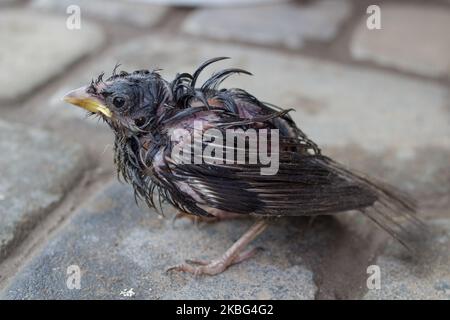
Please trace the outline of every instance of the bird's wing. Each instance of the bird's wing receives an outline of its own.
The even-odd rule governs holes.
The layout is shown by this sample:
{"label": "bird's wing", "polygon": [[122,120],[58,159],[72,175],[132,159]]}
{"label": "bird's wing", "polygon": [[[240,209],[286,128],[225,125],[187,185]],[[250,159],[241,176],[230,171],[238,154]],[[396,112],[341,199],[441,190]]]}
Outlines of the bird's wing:
{"label": "bird's wing", "polygon": [[376,202],[379,196],[368,183],[359,180],[352,174],[348,172],[344,173],[336,169],[335,164],[331,159],[321,155],[298,155],[289,159],[285,156],[281,157],[278,172],[274,175],[261,175],[262,166],[258,164],[178,164],[171,166],[172,173],[180,179],[187,182],[200,196],[206,205],[211,207],[235,213],[263,215],[306,215],[325,214],[354,209],[360,209],[370,206]]}
{"label": "bird's wing", "polygon": [[264,216],[307,216],[336,213],[348,210],[359,210],[405,245],[408,240],[411,226],[421,228],[421,223],[415,216],[415,203],[406,196],[393,188],[367,178],[362,175],[353,173],[326,156],[299,152],[295,148],[305,148],[302,144],[296,144],[290,139],[280,138],[279,171],[274,175],[261,175],[262,164],[214,164],[210,163],[194,164],[171,164],[169,168],[178,181],[185,182],[201,199],[201,205],[234,213]]}
{"label": "bird's wing", "polygon": [[[280,137],[278,158],[279,164],[277,174],[263,175],[261,170],[268,167],[260,163],[253,164],[223,163],[223,156],[209,158],[207,163],[194,164],[173,162],[170,166],[171,173],[182,181],[186,181],[201,197],[207,205],[215,208],[242,214],[279,215],[307,215],[329,213],[353,209],[361,209],[371,205],[381,198],[383,188],[375,185],[368,180],[346,170],[328,157],[318,154],[311,154],[306,152],[305,145],[292,139]],[[393,201],[407,206],[408,202],[399,196],[395,197],[391,194]],[[257,152],[247,145],[248,153]],[[234,150],[238,149],[235,144]]]}

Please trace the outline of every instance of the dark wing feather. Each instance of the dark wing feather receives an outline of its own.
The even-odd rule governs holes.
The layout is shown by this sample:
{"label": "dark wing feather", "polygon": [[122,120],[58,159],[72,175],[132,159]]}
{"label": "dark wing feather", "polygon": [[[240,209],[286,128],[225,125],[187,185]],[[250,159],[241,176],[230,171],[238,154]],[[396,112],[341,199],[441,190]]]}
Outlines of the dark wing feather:
{"label": "dark wing feather", "polygon": [[[295,151],[281,151],[279,170],[276,175],[260,175],[261,165],[240,164],[177,164],[170,167],[173,173],[182,180],[186,180],[189,184],[201,197],[206,206],[230,212],[266,216],[310,216],[336,213],[349,210],[359,210],[407,247],[416,231],[423,232],[423,225],[415,215],[415,203],[403,194],[391,187],[367,178],[360,174],[353,173],[326,156]],[[280,138],[280,150],[292,150],[294,143],[292,139]],[[305,147],[301,144],[297,144],[298,150]]]}
{"label": "dark wing feather", "polygon": [[327,214],[354,209],[361,209],[371,205],[377,200],[376,194],[362,184],[357,183],[342,176],[326,163],[331,159],[318,155],[303,155],[298,159],[285,163],[281,163],[277,175],[260,175],[261,165],[236,165],[186,164],[177,165],[172,169],[176,175],[189,180],[189,185],[197,191],[208,206],[227,211],[244,214],[267,215],[279,216],[284,215],[295,216],[306,215]]}

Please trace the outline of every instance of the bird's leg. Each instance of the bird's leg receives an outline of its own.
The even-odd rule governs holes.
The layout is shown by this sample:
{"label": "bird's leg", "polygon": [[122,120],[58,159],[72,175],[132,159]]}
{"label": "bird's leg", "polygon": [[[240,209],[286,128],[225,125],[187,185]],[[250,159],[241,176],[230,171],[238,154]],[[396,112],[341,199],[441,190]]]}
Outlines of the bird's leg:
{"label": "bird's leg", "polygon": [[209,262],[208,261],[188,260],[184,263],[170,268],[166,271],[182,271],[191,273],[195,275],[215,275],[220,273],[232,265],[240,262],[251,257],[255,254],[257,249],[254,249],[242,252],[245,247],[260,234],[265,230],[268,225],[265,220],[261,220],[256,223],[220,257]]}

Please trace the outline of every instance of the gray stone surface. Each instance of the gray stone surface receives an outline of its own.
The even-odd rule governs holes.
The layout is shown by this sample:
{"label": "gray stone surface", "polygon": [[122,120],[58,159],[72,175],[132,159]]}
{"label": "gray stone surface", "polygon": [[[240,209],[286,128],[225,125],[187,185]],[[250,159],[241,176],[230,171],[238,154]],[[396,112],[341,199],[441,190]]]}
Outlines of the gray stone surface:
{"label": "gray stone surface", "polygon": [[359,60],[371,60],[379,64],[417,73],[428,76],[450,76],[450,39],[449,35],[450,25],[450,8],[426,5],[408,5],[403,4],[384,4],[381,8],[381,30],[369,30],[366,26],[366,17],[362,18],[354,33],[351,48],[352,56]]}
{"label": "gray stone surface", "polygon": [[103,0],[92,1],[88,0],[34,0],[31,4],[33,8],[45,10],[55,11],[62,14],[66,14],[66,9],[71,5],[76,5],[80,7],[82,16],[97,18],[112,22],[116,24],[125,23],[141,27],[151,27],[160,22],[164,15],[168,12],[168,8],[163,6],[144,4],[136,1],[118,0],[109,1]]}
{"label": "gray stone surface", "polygon": [[[324,225],[320,223],[309,229],[305,220],[285,220],[276,222],[270,229],[254,242],[251,246],[262,246],[266,249],[252,259],[231,267],[225,272],[215,277],[194,277],[189,274],[177,273],[165,274],[167,268],[188,258],[200,258],[205,259],[217,257],[251,225],[252,221],[240,220],[196,226],[187,220],[179,220],[172,228],[170,219],[161,219],[155,213],[136,206],[129,186],[114,183],[103,190],[72,218],[67,226],[50,241],[39,255],[32,260],[0,295],[1,299],[90,299],[95,298],[108,299],[207,299],[211,298],[228,299],[313,299],[316,289],[312,279],[313,275],[302,258],[312,251],[320,252],[325,243]],[[81,270],[81,289],[69,290],[66,286],[66,267],[77,264]],[[124,297],[124,292],[132,290],[135,294],[131,297]]]}
{"label": "gray stone surface", "polygon": [[0,59],[0,100],[11,100],[23,97],[34,89],[62,72],[72,63],[100,47],[103,41],[102,31],[95,26],[82,20],[81,30],[67,30],[66,25],[66,17],[41,14],[26,10],[11,10],[0,11]]}
{"label": "gray stone surface", "polygon": [[17,124],[10,124],[0,121],[0,166],[1,170],[0,191],[0,260],[3,259],[13,245],[17,244],[38,221],[61,200],[66,190],[73,185],[81,173],[87,162],[86,157],[81,147],[75,144],[70,144],[46,132],[27,128]]}
{"label": "gray stone surface", "polygon": [[5,5],[5,6],[7,5],[16,4],[20,1],[16,0],[0,0],[0,6]]}
{"label": "gray stone surface", "polygon": [[266,45],[280,45],[292,48],[301,48],[306,40],[329,41],[335,37],[341,24],[350,14],[351,6],[348,1],[320,0],[304,5],[294,3],[278,4],[254,7],[213,9],[204,9],[196,11],[189,16],[183,25],[183,31],[198,36],[205,36],[219,39],[234,40]]}
{"label": "gray stone surface", "polygon": [[264,4],[271,3],[277,3],[289,1],[290,0],[135,0],[133,1],[138,2],[152,4],[159,4],[176,6],[197,7],[213,7],[244,6]]}
{"label": "gray stone surface", "polygon": [[429,248],[431,254],[429,258],[421,264],[416,264],[404,257],[404,252],[398,243],[393,243],[389,246],[385,253],[378,258],[376,264],[379,265],[381,274],[381,288],[377,290],[371,290],[365,295],[364,299],[441,299],[450,300],[450,219],[441,219],[430,222],[429,225],[434,234]]}
{"label": "gray stone surface", "polygon": [[4,5],[8,5],[13,3],[18,1],[16,0],[0,0],[0,6]]}

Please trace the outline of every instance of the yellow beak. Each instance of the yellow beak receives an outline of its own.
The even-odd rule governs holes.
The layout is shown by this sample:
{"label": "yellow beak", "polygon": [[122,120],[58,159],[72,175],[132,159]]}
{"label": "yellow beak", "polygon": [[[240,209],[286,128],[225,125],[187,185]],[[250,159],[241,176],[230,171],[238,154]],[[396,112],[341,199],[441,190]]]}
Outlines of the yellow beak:
{"label": "yellow beak", "polygon": [[68,92],[63,98],[64,101],[80,107],[86,110],[96,113],[101,113],[107,117],[111,117],[112,115],[110,109],[105,106],[99,99],[90,95],[86,92],[87,87],[82,87]]}

